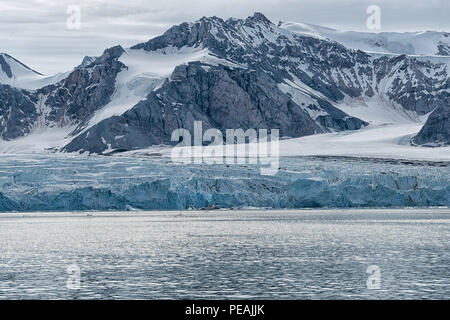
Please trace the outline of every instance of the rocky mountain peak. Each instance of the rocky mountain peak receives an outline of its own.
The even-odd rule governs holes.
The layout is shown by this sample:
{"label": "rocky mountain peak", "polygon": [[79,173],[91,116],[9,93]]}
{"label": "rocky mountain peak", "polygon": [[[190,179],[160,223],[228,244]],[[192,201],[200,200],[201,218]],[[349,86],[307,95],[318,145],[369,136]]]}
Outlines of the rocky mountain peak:
{"label": "rocky mountain peak", "polygon": [[95,64],[100,64],[111,61],[112,60],[118,59],[125,51],[122,46],[118,45],[113,47],[112,47],[105,50],[102,55],[93,62]]}
{"label": "rocky mountain peak", "polygon": [[265,15],[260,12],[256,12],[252,15],[254,16],[249,16],[246,20],[246,21],[250,21],[256,23],[273,24]]}
{"label": "rocky mountain peak", "polygon": [[238,48],[248,49],[258,47],[262,42],[269,41],[275,41],[279,36],[289,34],[285,30],[277,28],[274,24],[261,13],[257,12],[252,16],[250,16],[245,19],[230,18],[225,21],[218,17],[204,17],[192,23],[183,23],[172,27],[161,36],[152,39],[146,42],[135,45],[131,49],[143,49],[147,51],[153,51],[171,46],[179,48],[184,46],[193,47],[201,47],[208,48],[216,54],[222,54],[229,51],[242,50]]}
{"label": "rocky mountain peak", "polygon": [[79,65],[74,69],[79,69],[84,68],[88,66],[95,61],[98,57],[90,56],[85,56],[82,61],[80,65]]}

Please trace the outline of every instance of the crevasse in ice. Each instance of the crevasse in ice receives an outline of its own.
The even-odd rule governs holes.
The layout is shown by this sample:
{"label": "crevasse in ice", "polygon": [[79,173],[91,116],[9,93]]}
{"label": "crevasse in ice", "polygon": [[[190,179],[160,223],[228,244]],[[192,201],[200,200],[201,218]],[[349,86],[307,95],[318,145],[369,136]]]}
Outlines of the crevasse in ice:
{"label": "crevasse in ice", "polygon": [[445,166],[410,164],[390,164],[385,162],[313,159],[309,158],[281,158],[279,172],[273,176],[260,175],[260,169],[252,165],[181,165],[172,163],[167,157],[115,157],[58,155],[10,156],[2,155],[0,162],[0,211],[61,211],[84,210],[127,210],[131,209],[152,210],[179,210],[204,207],[214,203],[223,208],[259,207],[264,208],[292,208],[327,207],[332,208],[365,207],[450,206],[450,169]]}

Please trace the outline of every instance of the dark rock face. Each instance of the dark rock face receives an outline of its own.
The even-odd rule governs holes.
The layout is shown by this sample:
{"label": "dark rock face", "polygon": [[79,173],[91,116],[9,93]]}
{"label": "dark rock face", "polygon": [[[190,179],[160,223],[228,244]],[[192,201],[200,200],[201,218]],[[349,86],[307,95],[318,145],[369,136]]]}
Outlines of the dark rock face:
{"label": "dark rock face", "polygon": [[442,44],[440,45],[438,45],[438,53],[436,54],[444,56],[449,56],[450,54],[450,47]]}
{"label": "dark rock face", "polygon": [[439,55],[446,56],[450,56],[450,44],[449,44],[447,39],[449,39],[450,37],[450,33],[444,33],[444,38],[445,40],[438,44],[438,50],[437,54]]}
{"label": "dark rock face", "polygon": [[232,69],[221,66],[217,67],[205,66],[198,62],[177,67],[168,81],[158,89],[148,95],[146,99],[121,116],[106,119],[76,138],[64,149],[69,152],[82,150],[100,153],[109,148],[116,149],[136,149],[156,144],[171,144],[171,133],[178,128],[186,128],[192,132],[194,121],[202,121],[204,130],[216,128],[222,131],[225,136],[225,129],[280,129],[280,135],[295,137],[324,132],[305,112],[277,87],[276,83],[266,74],[244,69]]}
{"label": "dark rock face", "polygon": [[413,138],[413,142],[417,144],[424,145],[437,146],[446,145],[450,145],[450,103],[446,106],[442,106],[437,108],[431,113],[421,131]]}
{"label": "dark rock face", "polygon": [[97,57],[89,56],[85,56],[82,61],[81,64],[76,67],[76,69],[86,68],[87,67],[97,59]]}
{"label": "dark rock face", "polygon": [[38,117],[34,103],[26,91],[17,89],[7,85],[0,85],[0,137],[4,140],[11,140],[29,134]]}
{"label": "dark rock face", "polygon": [[[340,87],[328,77],[333,68],[349,68],[355,66],[357,59],[369,59],[368,55],[360,51],[356,53],[335,42],[326,41],[294,34],[278,28],[260,13],[255,13],[255,15],[244,20],[230,20],[225,21],[216,17],[209,18],[205,17],[192,24],[185,23],[171,28],[163,35],[141,44],[137,45],[131,48],[152,51],[170,46],[179,48],[184,46],[195,47],[202,46],[209,49],[216,56],[245,65],[252,69],[268,72],[276,82],[281,82],[285,79],[293,80],[293,76],[297,77],[313,89],[323,94],[334,101],[341,101],[345,93],[358,97],[360,93],[356,87],[341,83]],[[303,70],[299,67],[299,63],[305,63],[307,69]],[[270,39],[277,36],[276,40]]]}
{"label": "dark rock face", "polygon": [[10,78],[12,78],[12,73],[11,69],[9,65],[4,58],[3,55],[0,55],[0,66],[4,73]]}
{"label": "dark rock face", "polygon": [[[117,60],[123,52],[122,48],[119,46],[105,50],[104,54],[84,68],[77,68],[65,79],[57,84],[48,86],[40,89],[35,93],[46,97],[45,104],[51,107],[51,111],[46,118],[47,123],[62,126],[70,124],[79,124],[80,129],[92,115],[96,111],[108,103],[115,88],[115,80],[118,73],[126,66]],[[74,134],[79,130],[77,129]]]}
{"label": "dark rock face", "polygon": [[421,61],[402,55],[394,58],[383,57],[375,60],[375,70],[379,81],[388,76],[391,80],[390,88],[386,94],[393,101],[399,104],[407,110],[414,111],[420,115],[425,115],[438,107],[450,104],[450,93],[447,91],[450,87],[450,78],[444,64],[434,64],[428,61]]}

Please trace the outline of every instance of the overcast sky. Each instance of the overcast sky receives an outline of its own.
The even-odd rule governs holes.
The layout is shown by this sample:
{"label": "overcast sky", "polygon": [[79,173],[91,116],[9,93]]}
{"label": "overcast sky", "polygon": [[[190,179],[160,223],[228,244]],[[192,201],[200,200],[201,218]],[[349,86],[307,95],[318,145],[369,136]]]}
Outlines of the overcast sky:
{"label": "overcast sky", "polygon": [[[381,8],[381,31],[408,31],[431,30],[450,31],[450,0],[255,0],[65,0],[0,0],[0,52],[6,52],[38,71],[48,74],[68,70],[80,63],[84,55],[99,55],[105,48],[118,44],[127,47],[159,35],[171,26],[186,21],[194,21],[204,16],[218,16],[225,19],[229,17],[244,18],[259,10],[275,23],[281,20],[312,23],[344,30],[371,31],[366,29],[367,7],[374,4]],[[69,16],[67,11],[69,5],[78,5],[81,9],[81,29],[69,30],[66,23]]]}

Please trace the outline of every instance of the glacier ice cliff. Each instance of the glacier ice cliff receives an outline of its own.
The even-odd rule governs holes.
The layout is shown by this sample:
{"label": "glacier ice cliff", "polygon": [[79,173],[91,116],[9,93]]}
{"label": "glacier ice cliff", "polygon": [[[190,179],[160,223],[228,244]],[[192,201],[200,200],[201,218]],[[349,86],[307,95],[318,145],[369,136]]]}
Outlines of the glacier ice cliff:
{"label": "glacier ice cliff", "polygon": [[0,212],[15,211],[127,210],[132,208],[143,210],[183,210],[191,207],[198,208],[216,204],[223,208],[261,207],[268,208],[316,208],[321,207],[338,208],[361,207],[450,206],[450,171],[446,162],[436,165],[408,163],[392,163],[363,160],[358,161],[292,157],[281,159],[279,172],[273,176],[261,176],[259,168],[253,165],[187,165],[173,164],[168,158],[160,157],[91,156],[51,155],[36,155],[24,157],[4,154],[0,160]]}

